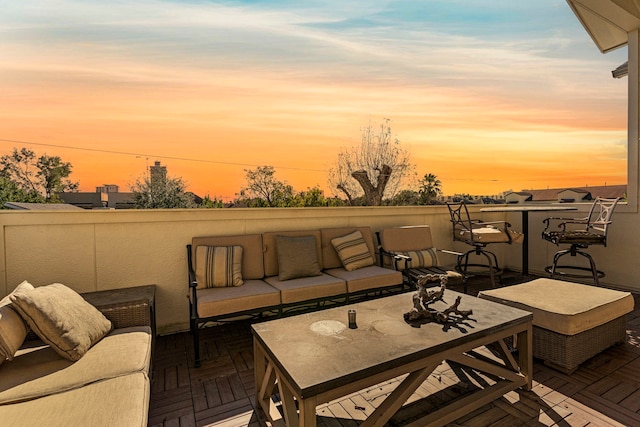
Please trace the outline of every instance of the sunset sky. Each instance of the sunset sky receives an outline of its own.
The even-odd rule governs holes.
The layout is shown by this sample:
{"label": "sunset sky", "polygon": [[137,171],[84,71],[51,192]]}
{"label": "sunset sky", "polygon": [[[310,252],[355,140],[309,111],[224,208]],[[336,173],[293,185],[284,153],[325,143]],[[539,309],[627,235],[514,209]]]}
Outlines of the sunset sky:
{"label": "sunset sky", "polygon": [[326,176],[341,148],[359,145],[361,128],[390,117],[394,136],[409,150],[419,176],[432,172],[441,180],[444,193],[494,194],[508,190],[626,183],[627,79],[612,79],[611,71],[627,59],[626,47],[604,55],[600,53],[564,0],[386,0],[136,1],[72,0],[0,1],[0,155],[25,146],[40,154],[56,155],[73,164],[73,178],[84,192],[104,184],[117,184],[123,192],[157,160],[166,165],[170,176],[183,178],[193,193],[231,199],[245,183],[243,170],[265,165],[275,166],[277,177],[300,191],[318,185],[331,195]]}

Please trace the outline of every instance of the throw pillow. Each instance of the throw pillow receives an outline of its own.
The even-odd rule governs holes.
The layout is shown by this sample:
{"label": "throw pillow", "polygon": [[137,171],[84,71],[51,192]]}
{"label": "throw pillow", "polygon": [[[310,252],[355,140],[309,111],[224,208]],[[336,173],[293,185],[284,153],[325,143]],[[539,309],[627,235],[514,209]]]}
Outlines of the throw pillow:
{"label": "throw pillow", "polygon": [[18,291],[27,291],[35,289],[29,282],[24,281],[16,287],[12,293],[3,298],[0,302],[0,364],[5,360],[12,360],[14,355],[26,338],[28,330],[24,320],[13,308],[10,298],[11,295]]}
{"label": "throw pillow", "polygon": [[344,267],[348,271],[352,271],[356,269],[368,266],[373,265],[375,262],[363,237],[361,232],[358,230],[345,236],[332,239],[331,242],[337,252],[340,259]]}
{"label": "throw pillow", "polygon": [[196,250],[196,280],[198,284],[197,288],[200,289],[216,287],[225,287],[242,286],[244,282],[242,278],[242,264],[243,248],[240,246],[198,246]]}
{"label": "throw pillow", "polygon": [[56,283],[26,291],[16,291],[10,298],[16,310],[39,337],[61,356],[72,361],[78,360],[96,343],[112,330],[112,323],[97,309],[76,292],[64,285]]}
{"label": "throw pillow", "polygon": [[276,236],[276,243],[279,273],[279,280],[288,280],[296,278],[316,276],[321,275],[321,270],[318,262],[317,255],[316,240],[314,236],[302,236],[298,237],[280,236]]}
{"label": "throw pillow", "polygon": [[406,263],[405,268],[409,268],[430,267],[439,265],[436,249],[434,248],[430,248],[423,250],[416,251],[396,252],[398,254],[410,257],[412,260]]}

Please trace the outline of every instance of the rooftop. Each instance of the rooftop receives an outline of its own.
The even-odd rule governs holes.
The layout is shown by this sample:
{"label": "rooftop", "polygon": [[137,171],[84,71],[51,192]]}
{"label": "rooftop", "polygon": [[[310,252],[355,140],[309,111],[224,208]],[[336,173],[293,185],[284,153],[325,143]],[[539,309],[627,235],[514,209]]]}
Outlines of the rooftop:
{"label": "rooftop", "polygon": [[[189,332],[160,336],[157,342],[153,364],[152,390],[149,414],[149,426],[266,426],[265,417],[256,406],[253,370],[253,348],[249,322],[243,321],[206,328],[201,335],[203,359],[201,368],[193,368],[193,351]],[[609,349],[586,362],[573,375],[566,375],[547,367],[538,361],[534,362],[534,388],[530,391],[510,392],[499,399],[459,419],[451,425],[482,426],[486,425],[607,426],[640,424],[639,388],[640,384],[640,309],[636,308],[627,318],[627,343]],[[418,391],[395,417],[389,425],[406,426],[418,415],[450,399],[465,393],[483,379],[458,369],[453,365],[441,364]],[[319,426],[356,426],[395,386],[394,380],[318,407],[317,414]],[[490,286],[486,280],[476,278],[470,284],[470,293],[474,294]],[[433,395],[426,400],[416,401],[429,391]],[[640,295],[635,295],[637,308]],[[512,279],[520,276],[514,273]]]}

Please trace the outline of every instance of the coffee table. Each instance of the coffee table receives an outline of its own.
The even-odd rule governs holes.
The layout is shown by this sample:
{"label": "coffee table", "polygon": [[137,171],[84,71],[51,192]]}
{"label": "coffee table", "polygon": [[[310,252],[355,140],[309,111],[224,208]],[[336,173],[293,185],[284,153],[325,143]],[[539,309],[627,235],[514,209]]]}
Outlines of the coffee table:
{"label": "coffee table", "polygon": [[[413,307],[411,294],[402,294],[252,325],[254,340],[254,364],[257,401],[271,422],[277,422],[280,416],[270,397],[279,392],[286,426],[316,426],[316,406],[388,380],[408,374],[361,425],[366,426],[382,426],[398,411],[414,392],[443,361],[451,361],[491,375],[499,379],[494,384],[454,400],[445,407],[430,413],[415,424],[421,426],[446,424],[482,406],[519,387],[530,390],[532,383],[532,314],[519,309],[447,290],[442,300],[430,305],[440,311],[454,303],[457,296],[462,296],[460,310],[473,309],[473,315],[448,324],[428,323],[415,327],[403,321],[403,314]],[[482,357],[472,350],[492,344],[495,351],[494,358]],[[348,309],[356,310],[357,329],[348,329]],[[515,357],[503,340],[514,337],[518,351]]]}

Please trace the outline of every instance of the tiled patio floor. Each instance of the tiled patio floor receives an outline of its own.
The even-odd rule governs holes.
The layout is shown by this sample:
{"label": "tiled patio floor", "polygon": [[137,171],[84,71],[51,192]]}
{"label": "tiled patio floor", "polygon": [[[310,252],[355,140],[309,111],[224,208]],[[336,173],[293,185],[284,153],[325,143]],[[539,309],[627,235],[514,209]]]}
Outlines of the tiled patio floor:
{"label": "tiled patio floor", "polygon": [[[265,426],[264,415],[255,407],[252,340],[249,322],[238,322],[231,324],[206,328],[202,333],[202,367],[194,370],[191,337],[188,332],[159,337],[155,349],[149,419],[149,426]],[[509,426],[526,425],[591,426],[640,425],[640,295],[636,295],[636,309],[628,315],[626,343],[609,349],[586,362],[573,375],[566,375],[545,366],[537,360],[534,364],[534,387],[532,391],[510,392],[501,398],[457,420],[453,426]],[[404,408],[394,417],[389,425],[406,425],[419,414],[427,411],[441,402],[471,390],[485,379],[444,363],[433,373]],[[318,408],[318,426],[356,426],[363,417],[362,408],[369,408],[395,385],[389,382]],[[470,295],[488,286],[485,281],[476,279],[470,283]],[[418,398],[428,394],[433,397],[417,402]],[[511,282],[518,279],[513,275]]]}

